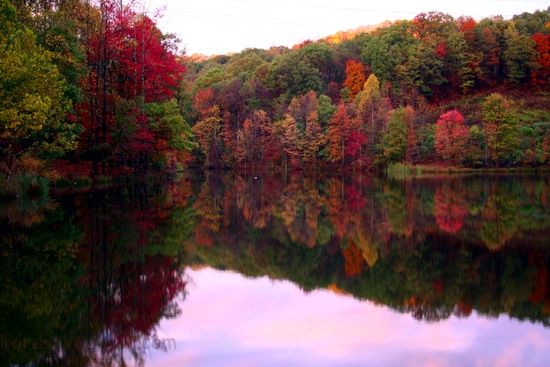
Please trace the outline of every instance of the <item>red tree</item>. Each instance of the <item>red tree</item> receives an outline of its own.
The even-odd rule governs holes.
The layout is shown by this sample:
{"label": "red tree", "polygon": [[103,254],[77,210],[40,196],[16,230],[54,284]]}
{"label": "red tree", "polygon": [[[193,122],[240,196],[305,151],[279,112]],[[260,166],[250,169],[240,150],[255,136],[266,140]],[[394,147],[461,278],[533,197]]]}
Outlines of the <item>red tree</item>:
{"label": "red tree", "polygon": [[538,56],[537,62],[540,66],[538,70],[532,72],[531,76],[532,78],[531,83],[534,85],[542,85],[547,84],[550,76],[550,35],[543,35],[539,33],[533,35],[532,39],[536,44],[536,49]]}
{"label": "red tree", "polygon": [[353,100],[357,94],[361,91],[366,80],[365,72],[365,68],[363,64],[359,62],[352,60],[348,60],[346,64],[346,73],[347,77],[344,83],[344,86],[350,88],[349,98]]}
{"label": "red tree", "polygon": [[437,152],[446,163],[457,164],[465,154],[466,150],[466,143],[468,135],[468,130],[464,123],[464,119],[458,110],[453,110],[441,115],[437,122],[435,130],[435,148]]}

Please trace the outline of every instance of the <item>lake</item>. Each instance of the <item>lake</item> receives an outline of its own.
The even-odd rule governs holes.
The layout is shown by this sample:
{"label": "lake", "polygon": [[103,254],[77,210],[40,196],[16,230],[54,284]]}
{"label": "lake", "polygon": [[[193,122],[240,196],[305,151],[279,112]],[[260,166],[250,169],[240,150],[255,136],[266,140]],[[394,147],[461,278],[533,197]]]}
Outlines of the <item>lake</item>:
{"label": "lake", "polygon": [[550,356],[550,175],[432,176],[394,180],[366,175],[309,177],[298,174],[237,174],[229,172],[201,172],[168,182],[151,182],[80,192],[76,191],[54,192],[48,197],[23,197],[0,204],[0,366],[23,365],[101,366],[106,365],[185,366],[546,366]]}

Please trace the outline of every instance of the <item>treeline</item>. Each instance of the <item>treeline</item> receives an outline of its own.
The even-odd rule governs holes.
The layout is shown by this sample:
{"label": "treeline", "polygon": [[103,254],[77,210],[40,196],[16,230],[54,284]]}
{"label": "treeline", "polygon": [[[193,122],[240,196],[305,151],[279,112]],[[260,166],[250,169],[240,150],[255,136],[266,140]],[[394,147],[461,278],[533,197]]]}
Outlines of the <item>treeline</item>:
{"label": "treeline", "polygon": [[274,167],[300,169],[332,168],[361,170],[382,168],[393,163],[432,163],[474,167],[501,166],[540,166],[549,164],[550,109],[548,80],[550,73],[550,9],[517,15],[508,21],[499,16],[476,21],[468,16],[454,19],[446,14],[432,12],[369,30],[353,37],[342,34],[315,42],[307,41],[290,48],[248,49],[236,54],[211,57],[188,56],[177,48],[180,41],[174,34],[163,34],[156,25],[156,19],[141,11],[139,2],[107,0],[0,0],[0,176],[9,184],[24,172],[45,173],[45,163],[62,157],[72,162],[89,162],[90,171],[100,176],[124,171],[135,174],[161,169],[176,170],[188,164],[222,168]]}
{"label": "treeline", "polygon": [[192,56],[186,59],[188,70],[181,91],[189,96],[187,115],[192,124],[200,149],[195,151],[198,163],[216,167],[244,167],[255,166],[309,168],[320,165],[356,169],[375,168],[398,162],[413,163],[435,163],[474,167],[527,165],[536,166],[548,164],[549,121],[548,84],[550,68],[550,9],[531,14],[525,13],[506,20],[501,17],[486,18],[478,22],[469,17],[457,18],[437,12],[419,14],[412,20],[403,20],[335,44],[329,38],[315,42],[307,41],[292,48],[273,47],[268,50],[248,49],[233,55],[222,55],[207,59]]}

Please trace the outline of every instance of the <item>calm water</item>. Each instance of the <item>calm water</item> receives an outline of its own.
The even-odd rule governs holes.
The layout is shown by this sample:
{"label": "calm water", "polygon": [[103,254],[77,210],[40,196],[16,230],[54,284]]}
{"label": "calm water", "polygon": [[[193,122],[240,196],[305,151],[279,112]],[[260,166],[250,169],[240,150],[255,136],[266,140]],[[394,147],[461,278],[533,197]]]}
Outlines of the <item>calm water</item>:
{"label": "calm water", "polygon": [[200,174],[176,182],[122,187],[83,193],[65,192],[46,198],[20,198],[0,205],[0,365],[35,365],[100,366],[104,365],[189,366],[546,366],[550,356],[550,176],[431,177],[397,181],[368,177],[306,178],[298,176],[237,176],[230,174]]}

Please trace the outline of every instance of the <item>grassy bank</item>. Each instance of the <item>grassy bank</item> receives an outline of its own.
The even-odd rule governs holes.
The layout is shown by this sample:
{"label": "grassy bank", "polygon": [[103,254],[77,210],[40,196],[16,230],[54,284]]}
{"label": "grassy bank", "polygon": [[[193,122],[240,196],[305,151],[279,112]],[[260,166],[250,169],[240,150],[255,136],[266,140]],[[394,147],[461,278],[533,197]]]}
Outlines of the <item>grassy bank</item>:
{"label": "grassy bank", "polygon": [[431,165],[413,165],[401,163],[389,164],[385,171],[388,178],[397,179],[438,175],[472,175],[495,174],[509,174],[530,173],[534,174],[539,173],[550,173],[550,167],[537,167],[539,168],[525,167],[487,168],[471,168]]}

